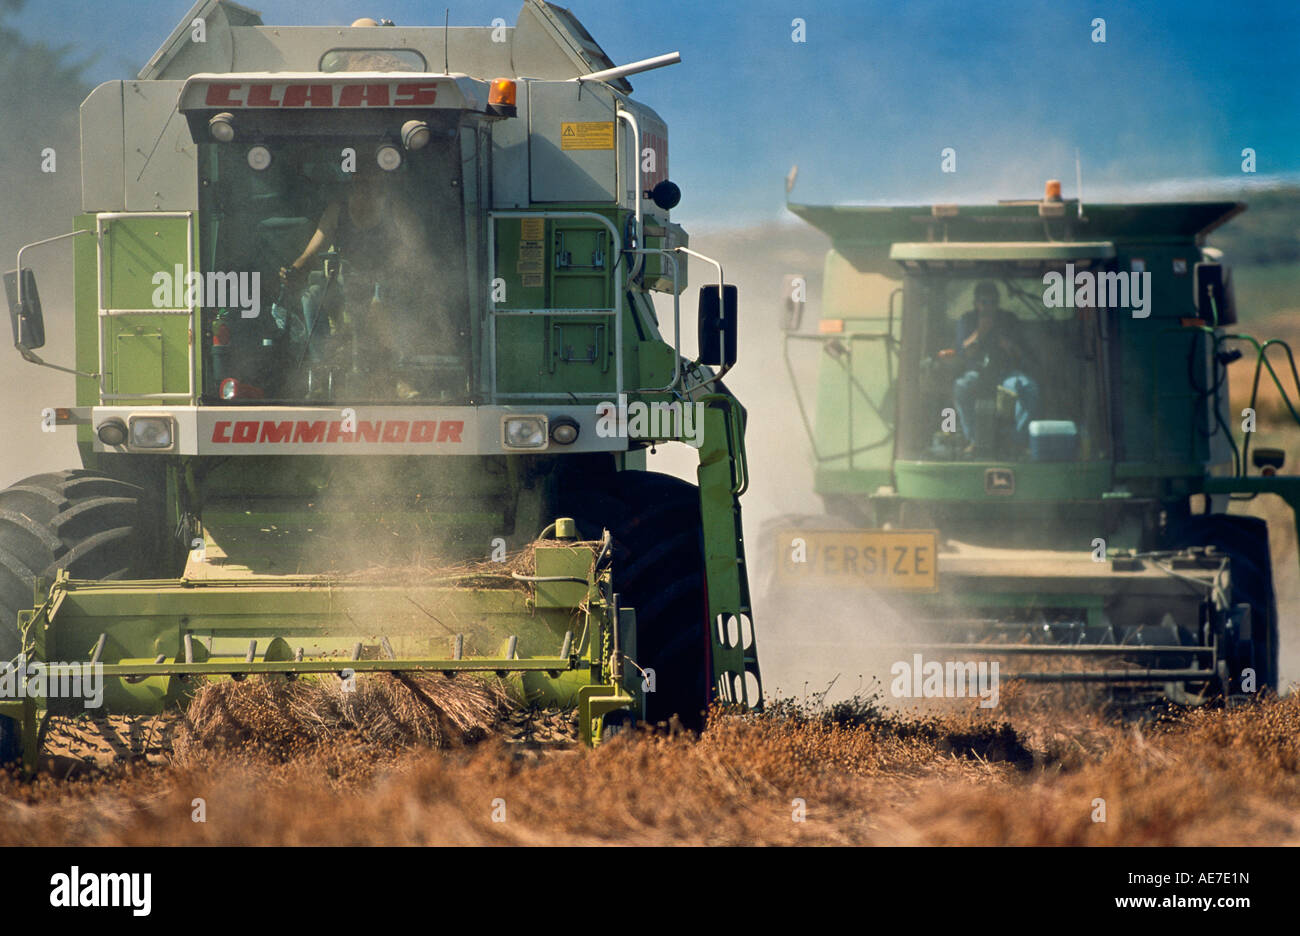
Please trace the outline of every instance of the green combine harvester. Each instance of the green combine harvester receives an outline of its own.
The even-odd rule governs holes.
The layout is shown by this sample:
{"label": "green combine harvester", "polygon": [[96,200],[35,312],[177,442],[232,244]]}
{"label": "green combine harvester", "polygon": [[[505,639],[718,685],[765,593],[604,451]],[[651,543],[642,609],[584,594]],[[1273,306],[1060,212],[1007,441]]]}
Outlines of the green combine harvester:
{"label": "green combine harvester", "polygon": [[[881,207],[789,204],[790,211],[831,237],[816,330],[801,326],[805,283],[794,276],[787,289],[785,355],[815,462],[815,484],[825,515],[781,517],[764,529],[764,550],[772,560],[765,591],[773,618],[831,594],[884,609],[859,612],[860,643],[874,645],[876,660],[1005,661],[1004,679],[1105,685],[1111,698],[1146,704],[1164,698],[1187,704],[1278,688],[1278,624],[1266,522],[1227,512],[1230,501],[1272,492],[1300,507],[1300,477],[1279,475],[1283,452],[1250,445],[1255,395],[1265,372],[1297,415],[1273,365],[1282,359],[1289,389],[1298,376],[1288,346],[1238,334],[1228,266],[1203,238],[1246,207],[1237,203],[1088,204],[1061,199],[1059,183],[1049,181],[1044,198],[976,205]],[[1246,353],[1255,379],[1249,414],[1229,412],[1227,367]],[[765,636],[765,652],[784,658],[817,637],[809,626],[800,638]],[[816,358],[816,388],[805,384]]]}
{"label": "green combine harvester", "polygon": [[[631,99],[628,75],[677,62],[675,53],[617,68],[568,10],[527,0],[514,26],[408,28],[361,19],[351,27],[266,27],[256,12],[225,0],[198,2],[136,78],[98,86],[81,105],[82,212],[70,233],[24,246],[6,283],[17,348],[27,361],[75,374],[76,406],[33,403],[53,426],[74,426],[83,468],[25,478],[0,494],[0,660],[12,660],[0,709],[0,760],[35,766],[44,717],[87,710],[74,685],[96,666],[105,681],[101,714],[154,714],[182,704],[206,677],[344,678],[370,672],[498,675],[525,705],[576,707],[585,741],[632,720],[697,724],[710,703],[758,706],[761,700],[738,502],[746,486],[743,409],[719,381],[736,360],[736,291],[668,216],[681,194],[668,177],[667,127],[655,111]],[[28,259],[40,245],[67,237],[75,247],[75,365],[45,364],[42,309]],[[684,356],[677,327],[689,256],[705,262],[697,357]],[[647,448],[676,440],[699,449],[698,486],[645,470]],[[672,339],[660,325],[652,294],[672,303]]]}

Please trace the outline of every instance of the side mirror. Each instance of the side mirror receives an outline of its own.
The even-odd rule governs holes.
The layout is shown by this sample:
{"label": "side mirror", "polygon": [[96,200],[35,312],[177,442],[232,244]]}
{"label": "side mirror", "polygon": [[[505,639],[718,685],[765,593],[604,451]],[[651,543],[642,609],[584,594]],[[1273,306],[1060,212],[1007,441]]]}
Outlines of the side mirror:
{"label": "side mirror", "polygon": [[1195,304],[1200,317],[1219,326],[1237,324],[1237,318],[1229,271],[1223,264],[1211,262],[1199,262],[1194,265]]}
{"label": "side mirror", "polygon": [[737,322],[738,294],[735,285],[723,285],[721,297],[717,285],[702,286],[700,290],[698,321],[699,361],[705,365],[732,367],[737,359]]}
{"label": "side mirror", "polygon": [[18,302],[18,271],[4,274],[4,283],[10,314],[15,346],[25,350],[34,350],[44,346],[45,340],[42,310],[34,274],[30,267],[21,270],[22,302]]}

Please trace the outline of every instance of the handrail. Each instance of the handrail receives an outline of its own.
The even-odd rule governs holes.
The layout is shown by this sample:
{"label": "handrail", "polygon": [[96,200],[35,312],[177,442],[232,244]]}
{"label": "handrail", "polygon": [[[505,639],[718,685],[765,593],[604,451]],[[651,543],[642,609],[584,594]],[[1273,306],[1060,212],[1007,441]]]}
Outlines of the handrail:
{"label": "handrail", "polygon": [[[1252,411],[1256,410],[1261,370],[1266,367],[1273,382],[1294,421],[1300,426],[1300,415],[1267,356],[1269,347],[1277,345],[1284,349],[1298,394],[1300,391],[1300,374],[1292,350],[1287,342],[1281,339],[1267,339],[1262,344],[1252,336],[1242,333],[1231,333],[1216,336],[1214,345],[1216,363],[1219,346],[1226,340],[1240,340],[1249,341],[1255,347],[1257,355],[1256,359],[1249,406]],[[1244,433],[1243,444],[1237,474],[1244,477],[1248,470],[1248,458],[1251,433]],[[1237,449],[1234,442],[1234,454]]]}
{"label": "handrail", "polygon": [[[644,246],[644,223],[642,215],[642,199],[641,156],[639,126],[634,114],[620,106],[616,109],[616,117],[629,125],[633,136],[633,172],[635,183],[635,206],[636,242],[638,249]],[[629,271],[628,276],[629,281],[634,281],[642,272],[644,261],[643,256],[635,269]]]}
{"label": "handrail", "polygon": [[661,388],[643,388],[627,391],[636,393],[657,392],[673,392],[681,379],[680,320],[679,265],[677,258],[671,249],[642,247],[625,250],[626,252],[640,254],[657,253],[672,261],[674,324],[674,350],[673,375],[670,383]]}
{"label": "handrail", "polygon": [[[1295,423],[1300,426],[1300,414],[1268,356],[1268,350],[1275,345],[1283,347],[1298,394],[1300,394],[1300,372],[1290,345],[1282,339],[1268,339],[1262,342],[1247,333],[1219,333],[1215,326],[1203,326],[1163,329],[1157,334],[1173,334],[1202,333],[1212,338],[1212,362],[1214,367],[1228,367],[1219,360],[1220,349],[1227,341],[1248,341],[1255,349],[1256,355],[1249,406],[1252,411],[1256,410],[1261,372],[1266,369]],[[1247,477],[1249,468],[1250,432],[1243,432],[1243,442],[1239,448],[1230,426],[1223,421],[1218,403],[1224,382],[1215,377],[1210,388],[1202,389],[1191,387],[1196,397],[1214,396],[1213,410],[1215,423],[1224,433],[1233,453],[1234,477]],[[1155,408],[1154,418],[1158,419],[1159,401],[1156,361],[1157,343],[1153,343],[1152,350],[1153,365],[1151,371],[1154,388],[1153,401]]]}

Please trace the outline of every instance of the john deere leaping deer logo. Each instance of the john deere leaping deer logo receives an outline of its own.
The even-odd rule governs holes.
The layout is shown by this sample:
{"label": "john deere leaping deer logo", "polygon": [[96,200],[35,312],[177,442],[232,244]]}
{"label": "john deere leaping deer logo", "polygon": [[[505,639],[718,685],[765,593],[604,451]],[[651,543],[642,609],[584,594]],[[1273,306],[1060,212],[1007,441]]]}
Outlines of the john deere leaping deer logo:
{"label": "john deere leaping deer logo", "polygon": [[1007,468],[990,468],[985,471],[985,488],[986,494],[1005,495],[1013,494],[1015,490],[1015,479],[1014,472]]}

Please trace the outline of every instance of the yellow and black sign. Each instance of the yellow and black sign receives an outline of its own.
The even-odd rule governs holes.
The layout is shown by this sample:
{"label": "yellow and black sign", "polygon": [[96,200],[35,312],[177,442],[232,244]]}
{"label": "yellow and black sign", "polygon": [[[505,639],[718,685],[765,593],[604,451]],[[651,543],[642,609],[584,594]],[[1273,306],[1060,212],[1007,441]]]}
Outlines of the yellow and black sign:
{"label": "yellow and black sign", "polygon": [[524,218],[520,220],[521,228],[521,241],[532,243],[540,245],[545,236],[545,218]]}
{"label": "yellow and black sign", "polygon": [[782,584],[830,587],[859,586],[882,589],[927,592],[937,591],[937,533],[933,531],[853,530],[803,530],[789,529],[778,532],[777,544],[778,579]]}
{"label": "yellow and black sign", "polygon": [[613,150],[615,143],[615,130],[613,121],[599,121],[595,122],[562,122],[561,138],[562,150]]}

